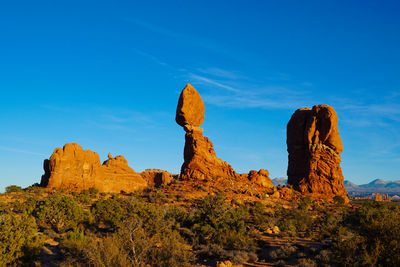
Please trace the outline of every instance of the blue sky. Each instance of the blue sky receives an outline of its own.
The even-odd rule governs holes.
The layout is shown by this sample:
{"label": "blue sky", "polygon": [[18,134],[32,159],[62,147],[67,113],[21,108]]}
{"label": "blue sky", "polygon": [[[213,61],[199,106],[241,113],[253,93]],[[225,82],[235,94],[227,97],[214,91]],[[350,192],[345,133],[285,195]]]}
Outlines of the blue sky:
{"label": "blue sky", "polygon": [[272,178],[286,176],[287,161],[286,142],[286,125],[295,109],[327,103],[336,109],[339,117],[339,129],[343,142],[342,167],[345,178],[359,184],[378,178],[389,180],[399,179],[400,146],[400,4],[396,1],[3,1],[0,5],[0,101],[2,108],[0,115],[0,190],[11,183],[26,186],[40,181],[43,160],[49,157],[54,149],[70,142],[77,142],[85,148],[98,152],[102,161],[108,153],[124,155],[133,169],[139,171],[149,168],[161,168],[177,174],[183,161],[184,130],[173,121],[180,91],[188,81],[200,92],[206,105],[204,133],[213,143],[218,156],[228,162],[239,172],[262,168],[269,169]]}

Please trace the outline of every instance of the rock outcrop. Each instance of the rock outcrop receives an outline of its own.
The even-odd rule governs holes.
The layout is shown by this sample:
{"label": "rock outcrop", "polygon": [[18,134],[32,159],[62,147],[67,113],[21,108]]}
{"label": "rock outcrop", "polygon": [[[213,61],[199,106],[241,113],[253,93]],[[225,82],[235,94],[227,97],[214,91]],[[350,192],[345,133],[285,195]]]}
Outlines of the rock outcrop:
{"label": "rock outcrop", "polygon": [[331,107],[327,105],[316,105],[312,109],[306,108],[298,109],[292,116],[287,126],[287,147],[289,155],[288,174],[288,184],[293,186],[294,189],[304,193],[311,194],[318,197],[332,198],[337,195],[341,196],[348,200],[347,193],[344,187],[342,171],[340,165],[341,160],[340,155],[343,149],[337,125],[338,119],[335,110]]}
{"label": "rock outcrop", "polygon": [[122,156],[117,156],[113,158],[110,153],[107,160],[101,165],[99,155],[95,152],[89,150],[85,150],[76,143],[69,143],[62,148],[56,148],[49,160],[44,160],[44,169],[45,173],[42,177],[41,184],[43,187],[78,191],[85,190],[93,187],[102,192],[130,192],[147,187],[148,183],[141,175],[129,167],[126,159]]}
{"label": "rock outcrop", "polygon": [[260,169],[258,172],[254,170],[250,171],[248,175],[248,178],[251,182],[259,185],[266,188],[273,189],[274,187],[274,186],[270,178],[269,177],[269,173],[268,171],[264,169]]}
{"label": "rock outcrop", "polygon": [[186,133],[185,137],[184,162],[181,168],[180,178],[185,180],[190,179],[201,179],[199,180],[218,178],[238,177],[238,175],[229,164],[217,157],[212,144],[208,138],[203,136],[203,129],[199,127],[204,121],[204,104],[198,92],[188,83],[181,93],[180,96],[176,112],[176,122],[183,127]]}
{"label": "rock outcrop", "polygon": [[374,199],[376,201],[383,201],[384,200],[381,194],[380,193],[376,193]]}
{"label": "rock outcrop", "polygon": [[141,173],[142,177],[148,182],[149,187],[160,187],[165,185],[169,185],[176,177],[175,176],[177,175],[174,175],[166,171],[157,169],[147,169]]}

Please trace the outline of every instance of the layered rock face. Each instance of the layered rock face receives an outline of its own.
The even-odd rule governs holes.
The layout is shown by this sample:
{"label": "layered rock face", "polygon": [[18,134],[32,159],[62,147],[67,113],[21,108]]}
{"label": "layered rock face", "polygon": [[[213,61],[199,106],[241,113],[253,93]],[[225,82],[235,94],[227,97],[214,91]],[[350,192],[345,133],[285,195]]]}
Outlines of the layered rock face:
{"label": "layered rock face", "polygon": [[181,168],[180,179],[198,179],[202,180],[206,179],[235,177],[239,176],[228,163],[218,158],[217,157],[211,142],[208,138],[203,136],[203,129],[199,127],[204,121],[204,104],[198,92],[188,83],[181,93],[180,96],[176,112],[176,122],[183,127],[186,133],[185,137],[184,162]]}
{"label": "layered rock face", "polygon": [[347,199],[347,193],[344,187],[343,180],[344,180],[340,165],[341,160],[340,155],[343,149],[337,125],[338,119],[335,110],[331,107],[327,105],[318,105],[310,109],[307,108],[299,109],[293,114],[287,126],[287,147],[289,155],[288,176],[288,184],[293,186],[293,188],[299,191],[329,198],[339,195]]}
{"label": "layered rock face", "polygon": [[114,158],[109,154],[107,159],[101,166],[99,156],[96,152],[85,150],[75,142],[70,144],[66,144],[63,148],[56,148],[49,160],[45,160],[44,165],[44,169],[45,173],[42,177],[41,184],[42,187],[79,191],[93,187],[103,192],[130,192],[147,187],[148,183],[141,175],[129,167],[126,159],[122,156],[117,156]]}

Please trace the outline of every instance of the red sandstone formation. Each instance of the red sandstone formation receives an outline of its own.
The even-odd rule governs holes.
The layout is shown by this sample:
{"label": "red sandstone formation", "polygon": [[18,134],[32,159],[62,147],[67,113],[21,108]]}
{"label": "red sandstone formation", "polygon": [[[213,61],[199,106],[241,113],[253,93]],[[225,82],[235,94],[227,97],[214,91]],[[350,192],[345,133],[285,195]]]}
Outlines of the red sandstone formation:
{"label": "red sandstone formation", "polygon": [[169,185],[175,177],[177,175],[174,175],[166,171],[157,169],[147,169],[141,173],[141,175],[148,183],[149,187],[159,187],[165,185]]}
{"label": "red sandstone formation", "polygon": [[383,201],[384,200],[381,194],[380,193],[376,193],[374,199],[376,201]]}
{"label": "red sandstone formation", "polygon": [[272,182],[269,177],[269,173],[267,170],[261,169],[258,172],[254,170],[250,171],[248,175],[248,178],[252,183],[257,184],[261,186],[266,188],[273,189],[274,187],[273,183]]}
{"label": "red sandstone formation", "polygon": [[122,156],[117,156],[114,158],[109,154],[107,159],[101,166],[99,156],[96,152],[85,150],[76,143],[65,144],[64,149],[56,148],[49,160],[45,160],[44,165],[45,174],[42,176],[41,185],[48,188],[53,188],[77,191],[88,189],[93,187],[103,192],[130,192],[147,187],[147,181],[138,173],[133,170],[129,167],[126,159]]}
{"label": "red sandstone formation", "polygon": [[181,93],[178,104],[176,114],[176,122],[183,127],[186,133],[185,137],[184,162],[181,168],[180,179],[198,179],[202,180],[206,179],[235,177],[239,176],[228,163],[218,158],[217,157],[212,144],[208,138],[203,136],[203,129],[199,127],[204,120],[204,104],[198,92],[188,83]]}
{"label": "red sandstone formation", "polygon": [[310,109],[307,108],[299,109],[293,114],[287,126],[287,146],[289,154],[288,177],[288,184],[298,191],[320,197],[332,198],[337,195],[341,196],[348,200],[347,193],[344,188],[342,171],[340,165],[341,160],[340,155],[343,149],[337,125],[338,119],[335,110],[331,107],[327,105],[318,105]]}

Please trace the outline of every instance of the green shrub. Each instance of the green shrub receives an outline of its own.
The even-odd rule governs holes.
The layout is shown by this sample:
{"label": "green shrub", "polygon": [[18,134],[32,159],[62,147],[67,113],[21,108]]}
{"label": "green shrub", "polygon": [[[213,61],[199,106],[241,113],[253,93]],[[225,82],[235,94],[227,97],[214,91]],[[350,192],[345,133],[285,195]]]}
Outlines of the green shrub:
{"label": "green shrub", "polygon": [[76,200],[77,200],[81,203],[87,204],[91,203],[91,202],[93,198],[97,198],[99,194],[99,190],[95,188],[90,188],[86,190],[83,190],[75,196]]}
{"label": "green shrub", "polygon": [[97,224],[103,224],[108,227],[115,230],[116,228],[120,226],[123,220],[127,215],[126,211],[122,208],[120,199],[107,199],[105,200],[100,200],[94,203],[91,208],[91,211]]}
{"label": "green shrub", "polygon": [[345,266],[396,266],[400,261],[400,206],[397,204],[373,202],[367,202],[354,211],[352,211],[345,215],[343,220],[333,233],[332,236],[334,239],[334,252],[336,257],[336,261]]}
{"label": "green shrub", "polygon": [[7,193],[16,192],[22,192],[23,190],[20,186],[14,185],[9,185],[11,186],[7,186],[5,189],[6,194]]}
{"label": "green shrub", "polygon": [[82,209],[73,197],[56,195],[36,202],[36,205],[32,212],[33,216],[36,217],[40,225],[44,227],[48,227],[49,226],[58,231],[62,232],[68,229],[76,227],[78,225],[90,220],[90,214]]}
{"label": "green shrub", "polygon": [[[315,220],[313,216],[310,212],[306,210],[294,209],[278,209],[275,214],[278,218],[277,225],[282,232],[290,236],[296,236],[300,234],[299,232],[304,232],[309,235],[312,228]],[[300,233],[302,235],[305,233]]]}
{"label": "green shrub", "polygon": [[299,203],[298,208],[302,210],[308,210],[312,203],[312,198],[310,196],[306,196],[301,199]]}
{"label": "green shrub", "polygon": [[151,234],[145,230],[144,224],[139,217],[135,216],[124,221],[121,226],[115,233],[102,237],[91,235],[87,236],[87,241],[79,253],[75,252],[75,257],[83,257],[80,262],[92,266],[166,266],[187,266],[191,258],[190,248],[176,230],[175,231],[164,227],[160,233]]}
{"label": "green shrub", "polygon": [[333,200],[336,205],[343,205],[345,203],[345,199],[341,196],[338,195],[334,197]]}
{"label": "green shrub", "polygon": [[214,243],[219,245],[228,250],[252,250],[254,247],[254,241],[247,231],[246,223],[249,219],[249,214],[246,208],[242,207],[234,208],[225,203],[225,198],[221,195],[214,196],[208,196],[199,202],[198,208],[193,218],[193,223],[192,230],[198,243],[201,244],[207,244]]}
{"label": "green shrub", "polygon": [[7,213],[0,214],[0,263],[6,265],[18,265],[22,263],[27,263],[32,262],[39,253],[43,245],[43,241],[37,234],[38,229],[35,220],[32,216],[24,215],[18,216]]}
{"label": "green shrub", "polygon": [[298,265],[296,266],[301,267],[317,267],[317,266],[316,262],[311,259],[310,259],[303,258],[298,261]]}

